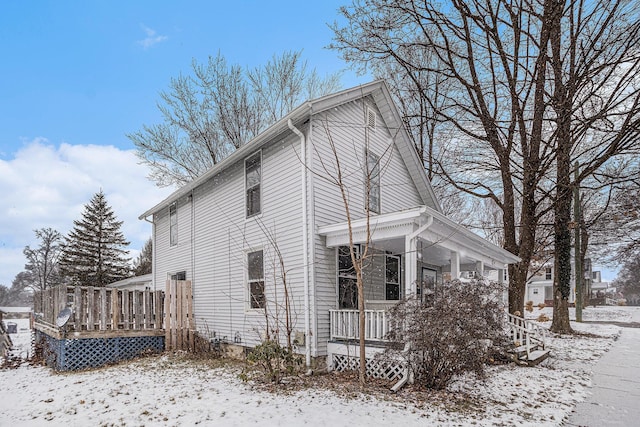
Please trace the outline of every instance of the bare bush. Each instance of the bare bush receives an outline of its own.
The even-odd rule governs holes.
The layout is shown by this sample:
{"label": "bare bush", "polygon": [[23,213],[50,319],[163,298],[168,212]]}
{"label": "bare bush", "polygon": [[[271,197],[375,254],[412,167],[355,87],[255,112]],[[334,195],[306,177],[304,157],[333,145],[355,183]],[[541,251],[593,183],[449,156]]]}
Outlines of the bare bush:
{"label": "bare bush", "polygon": [[[473,372],[481,378],[484,374],[484,366],[496,348],[505,348],[507,340],[504,328],[504,308],[501,300],[502,286],[496,283],[479,280],[467,282],[454,281],[446,283],[431,296],[426,304],[413,298],[403,300],[390,310],[391,324],[396,326],[391,329],[388,335],[391,343],[385,351],[385,357],[396,358],[401,357],[406,360],[416,382],[429,388],[444,389],[455,375],[467,372]],[[398,343],[405,343],[404,351],[399,349]]]}

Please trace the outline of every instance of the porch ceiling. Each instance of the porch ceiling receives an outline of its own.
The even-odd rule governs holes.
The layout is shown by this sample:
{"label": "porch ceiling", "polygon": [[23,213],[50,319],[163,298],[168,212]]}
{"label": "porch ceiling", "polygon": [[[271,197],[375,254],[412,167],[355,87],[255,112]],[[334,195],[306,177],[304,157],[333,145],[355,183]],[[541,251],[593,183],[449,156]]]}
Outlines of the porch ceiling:
{"label": "porch ceiling", "polygon": [[[451,251],[459,252],[461,264],[483,261],[486,268],[504,268],[505,264],[518,262],[519,258],[514,255],[471,232],[462,226],[453,222],[440,213],[426,206],[420,206],[413,209],[385,214],[372,216],[369,220],[370,224],[371,241],[375,244],[384,242],[385,249],[397,253],[403,253],[405,249],[405,243],[407,239],[417,238],[417,244],[418,254],[427,262],[438,265],[446,265],[450,263]],[[327,247],[349,245],[349,224],[345,222],[318,228],[318,233],[326,238]],[[366,218],[351,222],[352,237],[355,243],[361,243],[366,241]]]}

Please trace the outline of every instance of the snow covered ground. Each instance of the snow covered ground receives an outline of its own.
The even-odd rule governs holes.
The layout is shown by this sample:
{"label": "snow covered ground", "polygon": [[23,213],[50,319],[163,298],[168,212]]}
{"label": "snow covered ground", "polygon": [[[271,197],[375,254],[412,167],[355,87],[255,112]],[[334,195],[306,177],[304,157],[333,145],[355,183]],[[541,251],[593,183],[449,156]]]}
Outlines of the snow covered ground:
{"label": "snow covered ground", "polygon": [[[325,374],[315,387],[287,388],[274,393],[238,379],[240,368],[235,365],[221,366],[218,362],[200,361],[174,355],[153,356],[114,366],[82,372],[58,373],[43,367],[23,365],[16,369],[0,370],[0,426],[172,426],[209,425],[240,426],[258,424],[265,426],[292,425],[328,426],[369,425],[512,426],[558,426],[578,402],[584,400],[591,381],[591,368],[597,359],[608,350],[621,328],[617,326],[597,323],[572,324],[575,328],[588,334],[548,338],[552,356],[537,367],[527,368],[505,365],[489,367],[486,382],[472,376],[460,378],[445,392],[425,392],[405,387],[396,395],[379,388],[375,392],[362,394],[355,388],[324,387],[334,376]],[[635,307],[590,307],[584,311],[584,320],[628,322]],[[28,350],[28,332],[24,330],[11,338],[24,352]],[[541,311],[536,308],[528,317],[537,317]],[[550,316],[550,308],[541,310]]]}

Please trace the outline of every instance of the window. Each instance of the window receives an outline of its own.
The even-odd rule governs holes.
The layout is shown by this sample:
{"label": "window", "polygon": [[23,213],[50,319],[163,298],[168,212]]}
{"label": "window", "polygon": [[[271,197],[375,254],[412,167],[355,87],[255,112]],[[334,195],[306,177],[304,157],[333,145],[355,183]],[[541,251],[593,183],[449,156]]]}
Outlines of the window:
{"label": "window", "polygon": [[365,193],[368,197],[368,210],[375,213],[380,213],[380,158],[376,155],[368,150],[365,150],[366,162],[365,187]]}
{"label": "window", "polygon": [[533,288],[533,290],[532,290],[534,295],[538,295],[538,288]]}
{"label": "window", "polygon": [[545,280],[552,280],[552,267],[551,269],[550,267],[545,269]]}
{"label": "window", "polygon": [[260,214],[261,210],[261,152],[257,152],[245,160],[245,177],[246,199],[246,217],[248,218],[255,215]]}
{"label": "window", "polygon": [[594,271],[596,272],[592,272],[592,280],[597,281],[598,279],[598,271]]}
{"label": "window", "polygon": [[176,281],[182,281],[186,280],[186,271],[182,271],[174,274],[171,274],[170,279]]}
{"label": "window", "polygon": [[[342,246],[338,248],[338,301],[340,309],[354,309],[358,307],[358,302],[357,279],[355,270],[352,261],[349,246]],[[356,257],[359,257],[359,246],[354,246]]]}
{"label": "window", "polygon": [[169,206],[169,223],[170,231],[169,229],[170,235],[170,246],[174,246],[177,245],[178,234],[177,213],[177,207],[176,203]]}
{"label": "window", "polygon": [[248,279],[250,295],[250,308],[255,309],[265,309],[266,303],[264,289],[264,275],[263,252],[262,250],[248,253]]}
{"label": "window", "polygon": [[400,300],[400,257],[392,255],[385,255],[385,269],[386,281],[385,288],[386,300]]}

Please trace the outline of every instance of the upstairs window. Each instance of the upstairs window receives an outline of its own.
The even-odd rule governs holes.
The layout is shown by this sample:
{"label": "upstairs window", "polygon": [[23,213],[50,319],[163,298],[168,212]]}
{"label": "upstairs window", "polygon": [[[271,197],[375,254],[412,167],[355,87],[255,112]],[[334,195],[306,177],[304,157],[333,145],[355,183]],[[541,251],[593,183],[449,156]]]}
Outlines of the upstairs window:
{"label": "upstairs window", "polygon": [[250,309],[264,309],[266,306],[264,283],[264,275],[263,252],[262,250],[248,253],[248,279],[250,298]]}
{"label": "upstairs window", "polygon": [[549,267],[545,269],[545,280],[552,280],[552,268]]}
{"label": "upstairs window", "polygon": [[257,152],[245,160],[245,174],[246,208],[246,217],[248,218],[261,213],[261,152]]}
{"label": "upstairs window", "polygon": [[366,161],[365,182],[365,193],[367,196],[367,207],[370,212],[376,213],[380,213],[380,157],[368,150],[365,150]]}
{"label": "upstairs window", "polygon": [[177,245],[178,237],[177,211],[177,206],[175,202],[169,206],[169,225],[170,231],[169,229],[170,239],[170,246],[174,246]]}

